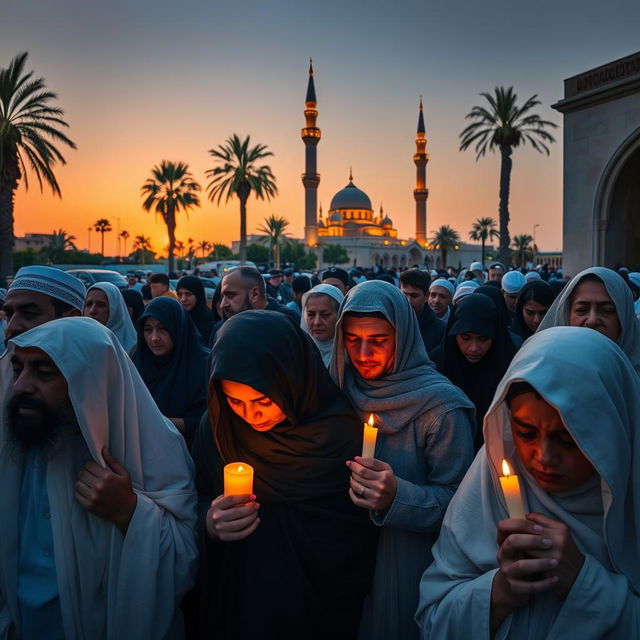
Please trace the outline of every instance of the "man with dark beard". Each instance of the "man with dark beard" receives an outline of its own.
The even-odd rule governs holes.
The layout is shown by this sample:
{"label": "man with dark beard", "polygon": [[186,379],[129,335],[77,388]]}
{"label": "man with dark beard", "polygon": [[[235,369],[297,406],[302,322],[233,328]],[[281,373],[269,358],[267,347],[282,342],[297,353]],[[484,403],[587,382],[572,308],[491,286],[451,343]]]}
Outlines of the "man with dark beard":
{"label": "man with dark beard", "polygon": [[4,496],[0,502],[0,638],[106,638],[181,638],[182,630],[177,604],[192,583],[192,565],[197,553],[195,541],[195,498],[192,463],[181,436],[160,413],[129,358],[111,331],[89,318],[64,318],[41,325],[8,341],[8,352],[0,361],[0,400],[6,408],[0,430],[0,484]]}
{"label": "man with dark beard", "polygon": [[224,317],[213,328],[208,346],[213,347],[217,330],[221,327],[225,320],[243,311],[252,310],[263,310],[276,311],[284,314],[291,318],[295,324],[299,325],[299,319],[294,310],[280,304],[273,298],[267,295],[265,280],[256,268],[240,266],[228,272],[223,278],[221,284],[221,298],[220,305]]}

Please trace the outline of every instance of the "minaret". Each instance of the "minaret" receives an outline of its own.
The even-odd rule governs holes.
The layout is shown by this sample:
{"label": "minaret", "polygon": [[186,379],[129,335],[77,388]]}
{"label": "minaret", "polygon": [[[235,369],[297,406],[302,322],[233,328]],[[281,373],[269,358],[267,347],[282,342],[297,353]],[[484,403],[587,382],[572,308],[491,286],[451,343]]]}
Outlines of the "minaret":
{"label": "minaret", "polygon": [[428,196],[428,190],[426,187],[426,166],[430,156],[425,152],[427,141],[425,134],[425,127],[423,113],[422,97],[420,97],[419,115],[417,131],[416,146],[416,153],[413,158],[417,168],[416,177],[416,187],[414,190],[414,196],[416,203],[416,222],[415,239],[421,245],[426,244],[426,203]]}
{"label": "minaret", "polygon": [[301,132],[301,136],[305,145],[305,172],[302,176],[302,180],[305,190],[305,246],[310,247],[316,246],[318,237],[317,214],[317,190],[320,180],[320,176],[317,172],[317,146],[321,136],[321,130],[315,125],[318,114],[313,74],[312,60],[310,62],[308,84],[306,98],[306,107],[304,112],[306,120],[306,125]]}

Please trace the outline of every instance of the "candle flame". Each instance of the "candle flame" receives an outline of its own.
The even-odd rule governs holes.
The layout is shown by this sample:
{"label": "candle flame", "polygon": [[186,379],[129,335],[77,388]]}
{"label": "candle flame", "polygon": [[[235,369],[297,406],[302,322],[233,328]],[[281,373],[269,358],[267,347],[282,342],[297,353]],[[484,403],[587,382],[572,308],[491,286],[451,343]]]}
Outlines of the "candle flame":
{"label": "candle flame", "polygon": [[368,421],[368,425],[371,427],[373,427],[374,423],[374,415],[372,414],[371,413]]}
{"label": "candle flame", "polygon": [[511,470],[506,460],[503,459],[502,464],[502,468],[503,476],[508,477],[512,474]]}
{"label": "candle flame", "polygon": [[237,470],[237,472],[242,472],[244,471],[244,467],[242,465],[238,465]]}

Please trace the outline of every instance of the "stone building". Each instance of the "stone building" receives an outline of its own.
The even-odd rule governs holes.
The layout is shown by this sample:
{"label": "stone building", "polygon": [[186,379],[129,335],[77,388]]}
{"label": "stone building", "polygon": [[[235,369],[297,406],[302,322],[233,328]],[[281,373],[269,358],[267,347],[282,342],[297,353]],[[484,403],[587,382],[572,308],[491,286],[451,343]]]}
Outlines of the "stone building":
{"label": "stone building", "polygon": [[609,266],[624,265],[631,267],[640,263],[640,52],[570,77],[564,81],[564,98],[552,106],[564,115],[563,267],[565,274],[572,275],[591,265]]}

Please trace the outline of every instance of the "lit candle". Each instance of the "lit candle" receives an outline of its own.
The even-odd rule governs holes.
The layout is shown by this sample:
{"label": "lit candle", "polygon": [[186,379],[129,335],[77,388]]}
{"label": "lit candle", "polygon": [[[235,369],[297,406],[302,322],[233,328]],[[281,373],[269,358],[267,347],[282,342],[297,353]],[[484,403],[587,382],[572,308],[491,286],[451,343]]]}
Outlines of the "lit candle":
{"label": "lit candle", "polygon": [[378,432],[378,428],[374,426],[374,417],[371,413],[368,423],[364,423],[364,430],[362,456],[364,458],[375,458],[375,450],[376,440]]}
{"label": "lit candle", "polygon": [[253,492],[253,480],[254,470],[249,464],[235,462],[226,465],[224,468],[224,495],[251,495]]}
{"label": "lit candle", "polygon": [[503,476],[499,478],[507,506],[507,510],[510,518],[516,518],[525,519],[525,513],[517,475],[511,473],[511,470],[506,460],[503,460],[502,465]]}

